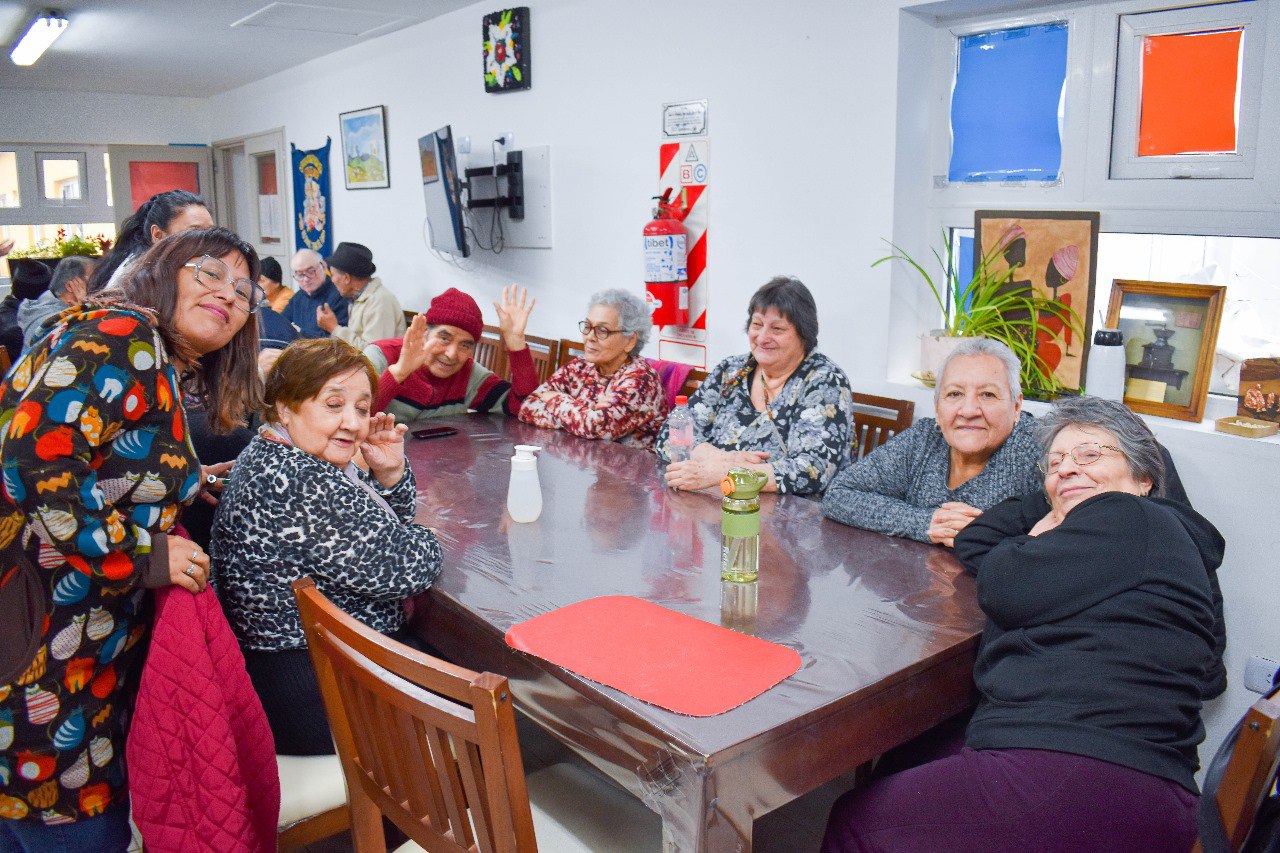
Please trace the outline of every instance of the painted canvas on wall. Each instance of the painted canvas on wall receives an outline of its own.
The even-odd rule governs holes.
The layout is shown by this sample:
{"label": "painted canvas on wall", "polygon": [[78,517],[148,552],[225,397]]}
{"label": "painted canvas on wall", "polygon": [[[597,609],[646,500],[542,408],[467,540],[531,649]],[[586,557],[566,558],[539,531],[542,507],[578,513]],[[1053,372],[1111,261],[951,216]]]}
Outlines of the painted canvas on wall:
{"label": "painted canvas on wall", "polygon": [[387,154],[385,107],[381,105],[340,114],[341,137],[342,141],[345,185],[347,189],[368,189],[389,187],[389,169]]}
{"label": "painted canvas on wall", "polygon": [[1257,358],[1245,360],[1240,367],[1240,390],[1237,413],[1248,417],[1280,423],[1280,358]]}
{"label": "painted canvas on wall", "polygon": [[489,14],[483,18],[482,27],[485,90],[489,93],[523,90],[531,87],[531,62],[529,36],[529,7],[517,7]]}
{"label": "painted canvas on wall", "polygon": [[1015,269],[1009,288],[1031,287],[1040,296],[1057,300],[1078,316],[1085,333],[1081,337],[1060,316],[1039,317],[1042,328],[1037,334],[1036,352],[1047,368],[1052,370],[1066,392],[1076,392],[1086,387],[1085,365],[1093,324],[1093,298],[1098,246],[1099,213],[1084,211],[979,211],[975,212],[974,262],[995,252],[994,272]]}

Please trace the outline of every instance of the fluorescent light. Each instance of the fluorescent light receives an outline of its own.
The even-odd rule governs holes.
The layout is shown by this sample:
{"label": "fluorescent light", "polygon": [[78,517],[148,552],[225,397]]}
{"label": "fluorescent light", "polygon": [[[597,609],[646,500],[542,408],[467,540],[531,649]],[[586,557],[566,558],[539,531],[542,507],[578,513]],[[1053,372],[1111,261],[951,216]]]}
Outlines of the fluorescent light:
{"label": "fluorescent light", "polygon": [[35,63],[45,51],[68,27],[68,20],[52,12],[46,12],[36,19],[10,54],[12,60],[16,65],[29,66]]}

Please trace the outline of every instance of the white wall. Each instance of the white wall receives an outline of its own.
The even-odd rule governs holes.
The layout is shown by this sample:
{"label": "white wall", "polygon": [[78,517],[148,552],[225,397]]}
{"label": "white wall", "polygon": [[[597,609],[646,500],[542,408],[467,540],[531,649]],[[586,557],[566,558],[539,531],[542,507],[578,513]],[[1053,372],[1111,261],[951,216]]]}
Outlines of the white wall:
{"label": "white wall", "polygon": [[158,96],[0,89],[0,115],[4,124],[0,127],[0,141],[21,143],[62,142],[123,144],[209,143],[210,136],[205,99]]}
{"label": "white wall", "polygon": [[[449,285],[461,287],[479,298],[489,321],[496,322],[490,302],[511,279],[529,285],[540,302],[529,331],[553,337],[569,336],[590,292],[605,286],[642,287],[641,229],[648,220],[656,183],[662,102],[705,97],[710,100],[710,344],[712,360],[745,350],[744,307],[750,292],[777,272],[796,274],[812,288],[822,313],[821,347],[854,374],[885,376],[887,276],[867,268],[892,225],[897,3],[733,3],[621,2],[604,5],[580,0],[549,0],[531,6],[533,86],[529,92],[488,96],[482,88],[479,36],[481,16],[492,9],[483,3],[361,45],[210,99],[212,138],[229,138],[284,124],[288,140],[309,149],[335,137],[331,165],[339,164],[338,112],[379,104],[388,106],[391,189],[345,192],[339,175],[332,195],[336,238],[369,244],[383,278],[408,308],[420,308]],[[416,137],[447,123],[476,144],[473,165],[488,165],[488,141],[502,131],[514,131],[517,146],[551,146],[555,246],[552,250],[508,249],[499,256],[477,251],[468,273],[438,261],[422,247],[424,208],[417,162]]]}

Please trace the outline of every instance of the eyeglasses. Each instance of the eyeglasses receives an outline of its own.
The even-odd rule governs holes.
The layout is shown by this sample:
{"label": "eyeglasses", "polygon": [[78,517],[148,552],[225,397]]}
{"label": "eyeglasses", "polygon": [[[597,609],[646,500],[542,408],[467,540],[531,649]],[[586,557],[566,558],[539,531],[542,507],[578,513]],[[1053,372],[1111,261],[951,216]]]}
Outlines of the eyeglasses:
{"label": "eyeglasses", "polygon": [[602,342],[608,340],[613,334],[623,334],[622,330],[618,329],[610,329],[603,325],[594,326],[588,321],[584,320],[579,322],[578,326],[581,332],[584,337],[593,337],[597,340]]}
{"label": "eyeglasses", "polygon": [[1088,466],[1098,461],[1104,455],[1102,451],[1108,450],[1123,454],[1121,448],[1109,445],[1104,445],[1090,442],[1078,445],[1070,450],[1067,454],[1059,453],[1050,453],[1040,461],[1037,465],[1041,472],[1047,475],[1056,472],[1064,458],[1069,455],[1078,466]]}
{"label": "eyeglasses", "polygon": [[322,268],[318,263],[292,273],[292,278],[297,281],[301,281],[307,279],[314,278],[322,273]]}
{"label": "eyeglasses", "polygon": [[245,278],[235,279],[231,270],[223,261],[206,254],[197,261],[184,264],[184,268],[192,268],[195,281],[211,292],[217,292],[229,286],[235,291],[236,305],[247,312],[253,312],[265,296],[264,290],[257,283]]}

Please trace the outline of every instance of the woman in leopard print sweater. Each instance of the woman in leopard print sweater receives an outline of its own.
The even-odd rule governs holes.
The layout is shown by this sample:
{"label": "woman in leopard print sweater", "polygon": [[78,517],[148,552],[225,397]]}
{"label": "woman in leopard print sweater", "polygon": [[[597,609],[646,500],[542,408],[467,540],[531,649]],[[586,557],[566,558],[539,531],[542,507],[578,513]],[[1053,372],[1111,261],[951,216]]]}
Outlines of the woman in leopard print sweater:
{"label": "woman in leopard print sweater", "polygon": [[[296,341],[283,352],[266,380],[266,424],[238,459],[214,523],[211,542],[214,582],[245,655],[247,669],[267,713],[279,754],[329,754],[333,746],[290,583],[308,575],[332,602],[365,624],[410,645],[417,644],[404,624],[403,601],[428,588],[442,568],[441,550],[431,530],[415,524],[415,477],[405,463],[403,445],[404,427],[388,414],[370,415],[377,375],[361,352],[335,338]],[[367,473],[352,464],[358,448],[369,469]]]}

